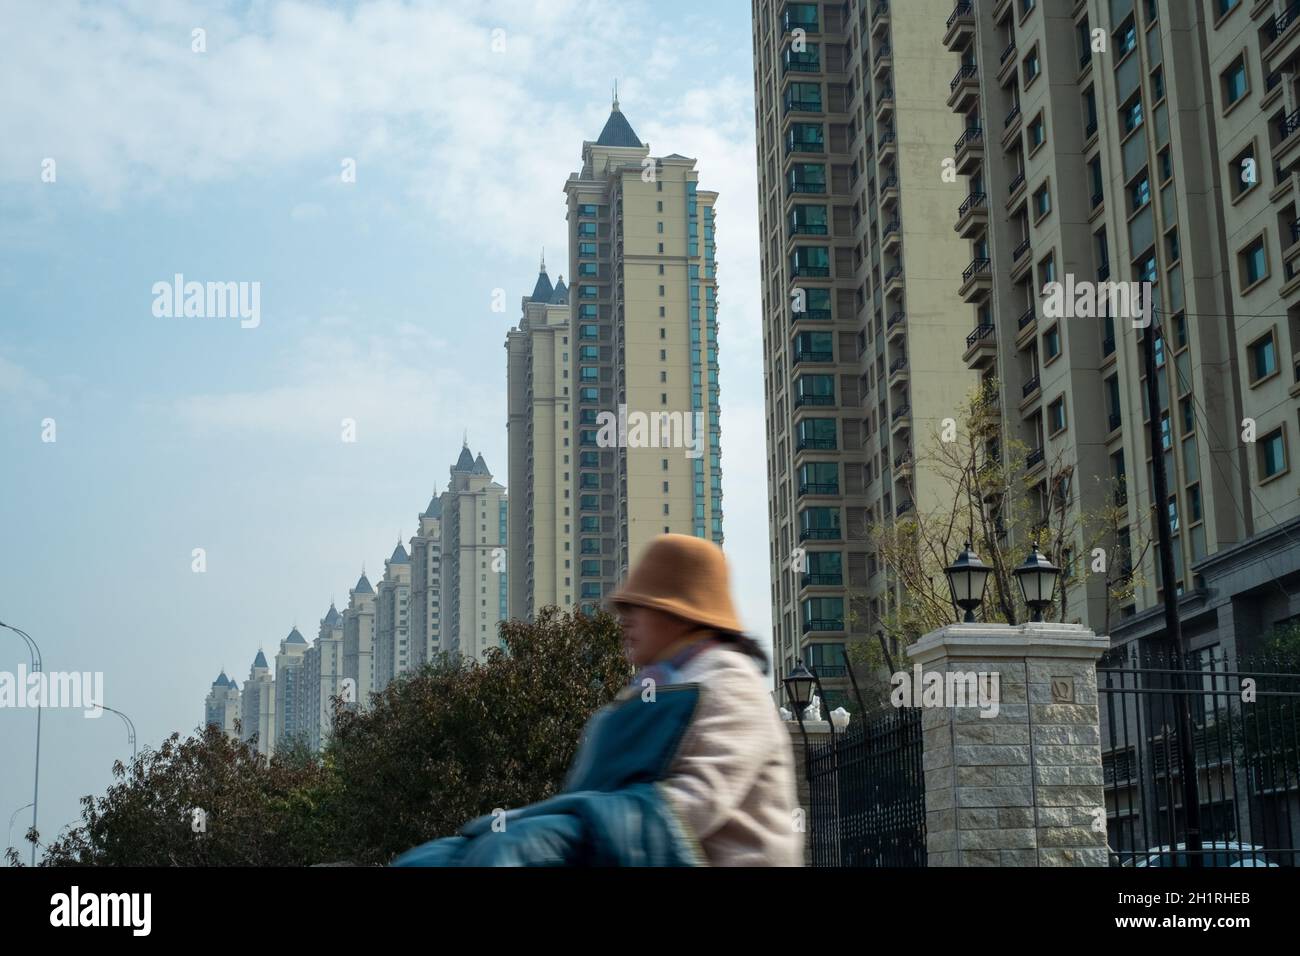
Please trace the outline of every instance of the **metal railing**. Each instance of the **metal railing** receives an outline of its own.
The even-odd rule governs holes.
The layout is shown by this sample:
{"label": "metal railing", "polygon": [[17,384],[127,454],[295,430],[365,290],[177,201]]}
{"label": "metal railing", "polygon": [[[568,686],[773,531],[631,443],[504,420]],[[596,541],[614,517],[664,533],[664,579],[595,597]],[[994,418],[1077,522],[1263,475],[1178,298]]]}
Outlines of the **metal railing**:
{"label": "metal railing", "polygon": [[961,67],[950,82],[950,91],[955,91],[964,80],[973,79],[977,76],[977,66],[974,64],[968,64]]}
{"label": "metal railing", "polygon": [[994,333],[995,327],[992,323],[987,324],[980,324],[967,336],[966,343],[967,349],[971,348],[978,342]]}
{"label": "metal railing", "polygon": [[946,28],[950,29],[961,17],[973,15],[973,3],[969,0],[964,0],[956,4],[946,23]]}

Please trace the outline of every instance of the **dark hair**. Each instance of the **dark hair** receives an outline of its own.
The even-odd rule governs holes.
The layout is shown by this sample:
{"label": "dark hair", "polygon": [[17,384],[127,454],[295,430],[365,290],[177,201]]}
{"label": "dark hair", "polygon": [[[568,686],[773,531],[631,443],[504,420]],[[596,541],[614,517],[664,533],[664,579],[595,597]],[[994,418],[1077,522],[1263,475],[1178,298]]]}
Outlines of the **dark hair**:
{"label": "dark hair", "polygon": [[755,659],[764,675],[770,672],[770,663],[766,653],[753,638],[740,632],[719,631],[714,632],[719,640],[724,643],[733,645],[734,649]]}

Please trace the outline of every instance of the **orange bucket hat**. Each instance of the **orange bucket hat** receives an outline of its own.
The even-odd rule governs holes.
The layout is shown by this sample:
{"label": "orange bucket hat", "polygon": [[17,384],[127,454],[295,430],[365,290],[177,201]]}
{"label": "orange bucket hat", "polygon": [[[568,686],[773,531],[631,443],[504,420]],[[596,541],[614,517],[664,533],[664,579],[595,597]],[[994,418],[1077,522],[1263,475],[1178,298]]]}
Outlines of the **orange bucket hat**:
{"label": "orange bucket hat", "polygon": [[721,549],[710,541],[684,534],[666,534],[657,537],[647,548],[621,588],[608,597],[607,603],[612,608],[622,605],[640,606],[659,610],[720,631],[743,634],[743,627],[734,609],[730,594],[727,562]]}

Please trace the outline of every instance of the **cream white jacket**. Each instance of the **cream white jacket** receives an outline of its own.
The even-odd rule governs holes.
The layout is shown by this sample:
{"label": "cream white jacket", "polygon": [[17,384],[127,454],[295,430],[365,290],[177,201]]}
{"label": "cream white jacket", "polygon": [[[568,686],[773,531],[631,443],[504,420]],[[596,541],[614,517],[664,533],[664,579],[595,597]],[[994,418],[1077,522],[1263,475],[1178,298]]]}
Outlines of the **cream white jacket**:
{"label": "cream white jacket", "polygon": [[802,866],[803,828],[797,814],[791,739],[771,698],[767,681],[752,657],[725,647],[712,647],[686,662],[678,680],[701,685],[696,714],[665,779],[659,783],[670,806],[709,864],[717,866]]}

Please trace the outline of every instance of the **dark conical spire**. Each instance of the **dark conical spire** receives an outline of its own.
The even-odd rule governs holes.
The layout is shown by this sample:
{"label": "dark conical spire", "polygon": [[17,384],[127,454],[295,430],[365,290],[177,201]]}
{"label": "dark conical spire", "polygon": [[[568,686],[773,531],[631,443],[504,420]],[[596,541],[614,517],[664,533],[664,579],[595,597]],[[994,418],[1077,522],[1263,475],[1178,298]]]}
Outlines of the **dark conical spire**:
{"label": "dark conical spire", "polygon": [[409,563],[409,557],[402,543],[399,541],[392,555],[389,560],[389,564],[396,563]]}
{"label": "dark conical spire", "polygon": [[465,444],[456,463],[451,470],[458,472],[465,472],[472,471],[474,466],[474,456],[470,451],[467,444]]}
{"label": "dark conical spire", "polygon": [[490,476],[490,472],[481,453],[479,453],[473,464],[472,475]]}
{"label": "dark conical spire", "polygon": [[638,148],[643,145],[637,137],[629,122],[621,112],[617,96],[617,85],[615,81],[611,113],[600,135],[596,141],[596,145],[605,146]]}
{"label": "dark conical spire", "polygon": [[553,294],[550,300],[551,304],[568,304],[568,290],[561,275],[557,280]]}
{"label": "dark conical spire", "polygon": [[363,570],[354,591],[358,593],[374,593],[373,588]]}
{"label": "dark conical spire", "polygon": [[544,258],[544,250],[543,248],[539,269],[539,274],[533,291],[530,297],[532,300],[542,302],[549,302],[553,293],[553,288],[547,274]]}
{"label": "dark conical spire", "polygon": [[263,651],[260,648],[253,663],[253,668],[268,668],[269,666]]}

